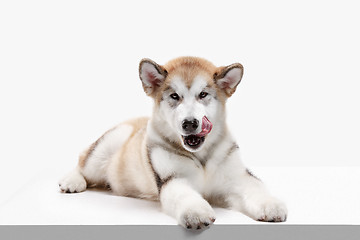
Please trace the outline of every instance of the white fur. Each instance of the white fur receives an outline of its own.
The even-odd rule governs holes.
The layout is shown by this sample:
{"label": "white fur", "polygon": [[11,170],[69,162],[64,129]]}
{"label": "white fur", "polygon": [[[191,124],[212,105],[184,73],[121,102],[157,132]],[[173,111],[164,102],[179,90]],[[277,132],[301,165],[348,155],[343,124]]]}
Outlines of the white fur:
{"label": "white fur", "polygon": [[[212,132],[216,132],[216,128],[223,125],[224,117],[224,111],[221,107],[221,105],[215,98],[215,90],[210,90],[206,100],[208,102],[206,106],[197,98],[200,93],[206,89],[207,83],[202,75],[197,75],[194,80],[192,85],[189,90],[180,76],[174,76],[171,86],[178,95],[182,98],[182,102],[174,110],[169,106],[166,101],[161,102],[159,112],[161,114],[161,118],[165,120],[170,127],[169,132],[173,132],[176,131],[177,136],[181,141],[181,135],[185,135],[182,128],[182,122],[186,119],[196,119],[200,123],[202,122],[202,118],[205,116],[212,122],[214,127],[210,135],[212,135]],[[189,151],[194,151],[188,148],[184,144],[183,147]],[[200,124],[197,133],[201,132],[201,126]],[[200,151],[204,146],[204,145],[199,148]]]}
{"label": "white fur", "polygon": [[[67,174],[64,178],[59,181],[60,189],[65,192],[81,192],[85,190],[87,186],[87,181],[90,185],[93,184],[106,184],[108,181],[108,176],[107,172],[110,161],[109,161],[115,153],[117,151],[121,148],[122,144],[127,140],[130,135],[132,131],[132,127],[126,124],[122,124],[107,132],[104,136],[97,141],[99,141],[96,147],[92,153],[87,159],[87,163],[83,168],[77,167],[72,171]],[[84,177],[84,175],[86,178],[86,182]]]}
{"label": "white fur", "polygon": [[121,147],[128,138],[132,132],[133,129],[130,125],[122,124],[105,134],[89,157],[85,166],[82,170],[82,174],[86,176],[88,181],[95,183],[100,182],[107,183],[107,175],[109,160]]}
{"label": "white fur", "polygon": [[[137,139],[135,144],[128,144],[123,148],[125,142],[131,143],[132,136],[142,136],[141,133],[133,133],[133,126],[123,124],[105,134],[99,141],[83,168],[77,168],[67,175],[61,182],[61,191],[78,192],[85,190],[87,181],[91,183],[108,182],[115,193],[126,196],[130,190],[136,189],[137,197],[153,199],[159,199],[162,205],[163,211],[176,218],[179,224],[187,228],[200,229],[208,226],[215,221],[215,214],[208,201],[218,199],[229,208],[240,211],[256,220],[265,221],[285,221],[287,214],[286,206],[279,200],[270,195],[261,181],[248,173],[239,156],[239,150],[231,134],[225,126],[225,110],[223,104],[218,101],[215,89],[209,89],[205,76],[197,75],[188,89],[181,76],[174,76],[171,80],[171,90],[177,93],[181,97],[181,101],[174,107],[169,98],[170,92],[165,92],[159,106],[155,107],[152,118],[148,123],[143,139]],[[184,119],[195,118],[201,123],[205,115],[213,124],[212,131],[206,136],[204,144],[196,150],[188,150],[180,138],[183,133],[181,124]],[[242,72],[241,68],[234,68],[229,71],[224,78],[219,80],[225,87],[235,88],[241,78]],[[151,79],[147,78],[146,72],[155,77],[162,78],[152,64],[144,63],[142,69],[141,78],[145,85],[151,86]],[[156,174],[163,184],[158,190],[155,181]],[[210,93],[205,99],[199,99],[199,95],[203,91]],[[119,176],[123,163],[127,165],[126,172],[121,171],[126,176]],[[185,149],[175,149],[174,144],[181,147]],[[121,158],[125,153],[129,157],[125,159]]]}
{"label": "white fur", "polygon": [[[177,155],[159,147],[154,149],[151,157],[153,166],[160,178],[165,179],[170,176],[175,176],[176,180],[171,181],[162,191],[160,197],[164,211],[178,219],[179,224],[190,228],[198,227],[202,228],[214,215],[203,197],[220,196],[225,196],[226,203],[232,208],[241,211],[256,220],[269,221],[285,221],[287,211],[284,204],[270,195],[261,181],[248,174],[240,158],[237,148],[227,158],[223,155],[234,145],[234,140],[229,132],[222,128],[224,124],[224,110],[221,104],[210,95],[210,101],[206,106],[195,98],[206,86],[206,81],[200,76],[196,77],[190,89],[187,88],[180,77],[176,76],[172,82],[172,88],[183,98],[182,102],[175,110],[170,108],[165,101],[160,106],[159,112],[168,124],[164,123],[161,124],[163,131],[159,132],[171,138],[182,133],[180,122],[188,117],[193,117],[199,120],[205,115],[211,120],[214,126],[202,148],[194,153],[197,158],[191,159]],[[231,88],[237,85],[236,79],[240,79],[241,70],[236,68],[229,71],[224,80]],[[157,132],[153,131],[150,124],[148,131],[152,141],[159,141],[160,137]],[[208,155],[209,151],[214,152],[206,161],[205,166],[199,161]],[[173,127],[164,128],[168,125]]]}
{"label": "white fur", "polygon": [[189,161],[189,158],[184,157],[176,155],[177,154],[167,152],[160,148],[155,148],[152,153],[151,158],[153,159],[152,163],[154,168],[161,178],[164,179],[175,174],[177,178],[187,179],[193,183],[192,186],[198,190],[201,191],[204,185],[204,173],[201,166],[201,163],[196,160],[194,161]]}
{"label": "white fur", "polygon": [[197,191],[193,189],[192,184],[188,180],[183,178],[178,178],[180,179],[173,180],[167,185],[162,189],[160,200],[162,204],[163,210],[169,214],[177,219],[178,223],[184,227],[195,229],[199,227],[199,228],[203,228],[205,224],[210,225],[215,221],[215,214],[213,210],[209,204]]}
{"label": "white fur", "polygon": [[77,192],[81,192],[86,190],[87,184],[84,177],[83,176],[80,172],[80,169],[77,167],[62,178],[59,183],[60,190],[63,192],[72,193]]}

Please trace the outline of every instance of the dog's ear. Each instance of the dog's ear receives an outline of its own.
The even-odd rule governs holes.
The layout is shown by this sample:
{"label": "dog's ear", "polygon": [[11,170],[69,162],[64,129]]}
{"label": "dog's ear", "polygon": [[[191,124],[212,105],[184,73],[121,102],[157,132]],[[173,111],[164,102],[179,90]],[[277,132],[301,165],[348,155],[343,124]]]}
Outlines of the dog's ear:
{"label": "dog's ear", "polygon": [[228,66],[218,68],[214,75],[214,80],[218,87],[223,90],[228,97],[230,97],[235,91],[237,86],[240,82],[242,78],[243,74],[243,66],[239,63],[235,63]]}
{"label": "dog's ear", "polygon": [[164,68],[153,61],[149,59],[142,59],[139,65],[139,75],[145,92],[150,96],[154,96],[154,95],[156,91],[161,85],[164,81],[167,75],[167,71]]}

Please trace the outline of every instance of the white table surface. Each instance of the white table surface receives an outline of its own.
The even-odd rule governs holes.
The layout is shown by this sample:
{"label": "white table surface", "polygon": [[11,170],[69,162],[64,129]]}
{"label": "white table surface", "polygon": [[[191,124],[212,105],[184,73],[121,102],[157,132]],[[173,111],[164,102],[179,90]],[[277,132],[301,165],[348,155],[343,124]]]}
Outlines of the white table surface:
{"label": "white table surface", "polygon": [[[74,194],[64,194],[59,192],[57,183],[63,173],[55,170],[46,170],[39,173],[29,180],[11,196],[7,196],[0,204],[0,225],[176,225],[176,221],[172,218],[161,212],[160,204],[156,202],[117,196],[108,191],[92,189],[82,193]],[[313,168],[297,167],[287,167],[277,168],[267,167],[265,168],[251,168],[253,172],[264,181],[272,193],[286,202],[289,212],[287,222],[278,224],[341,224],[360,225],[360,167],[319,167]],[[275,224],[257,222],[238,212],[215,207],[217,218],[215,224]]]}

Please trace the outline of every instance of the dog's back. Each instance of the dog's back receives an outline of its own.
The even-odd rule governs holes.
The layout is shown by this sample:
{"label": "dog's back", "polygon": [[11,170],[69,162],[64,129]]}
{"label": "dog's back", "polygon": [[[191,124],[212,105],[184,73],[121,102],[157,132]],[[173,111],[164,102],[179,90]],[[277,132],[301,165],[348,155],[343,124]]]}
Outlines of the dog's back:
{"label": "dog's back", "polygon": [[158,199],[158,194],[154,174],[148,159],[146,143],[146,129],[149,118],[138,118],[124,122],[109,130],[96,141],[87,148],[80,156],[77,168],[65,177],[61,182],[61,190],[65,192],[80,192],[85,190],[87,186],[109,186],[115,194],[140,198],[144,198],[154,200]]}

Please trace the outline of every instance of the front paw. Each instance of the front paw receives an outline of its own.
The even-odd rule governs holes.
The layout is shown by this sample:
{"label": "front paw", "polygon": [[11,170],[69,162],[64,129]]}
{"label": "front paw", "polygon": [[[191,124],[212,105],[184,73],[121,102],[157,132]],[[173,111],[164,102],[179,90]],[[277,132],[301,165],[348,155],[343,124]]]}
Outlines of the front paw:
{"label": "front paw", "polygon": [[211,207],[207,202],[206,204],[198,205],[193,205],[193,206],[182,211],[178,220],[179,224],[188,229],[193,229],[198,230],[203,229],[208,227],[215,222],[215,213]]}
{"label": "front paw", "polygon": [[288,212],[285,204],[281,201],[273,197],[266,197],[268,198],[262,200],[257,203],[257,206],[253,206],[252,211],[248,211],[253,218],[258,221],[271,222],[282,222],[286,221]]}
{"label": "front paw", "polygon": [[78,193],[86,190],[87,184],[85,178],[76,170],[74,170],[69,173],[62,179],[59,182],[59,187],[61,192],[66,193]]}

